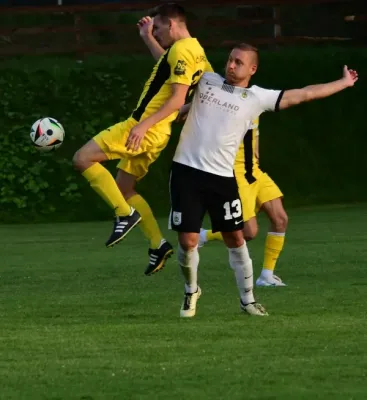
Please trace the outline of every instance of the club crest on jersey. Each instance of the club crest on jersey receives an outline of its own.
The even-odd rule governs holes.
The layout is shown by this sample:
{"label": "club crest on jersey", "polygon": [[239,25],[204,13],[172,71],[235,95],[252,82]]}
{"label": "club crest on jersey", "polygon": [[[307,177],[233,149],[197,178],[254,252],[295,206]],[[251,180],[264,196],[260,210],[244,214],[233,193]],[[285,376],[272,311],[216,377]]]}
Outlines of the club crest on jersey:
{"label": "club crest on jersey", "polygon": [[176,65],[174,69],[174,74],[177,75],[184,75],[186,71],[186,67],[187,65],[185,61],[183,60],[178,60]]}
{"label": "club crest on jersey", "polygon": [[247,93],[245,90],[243,93],[242,91],[241,97],[242,99],[246,99],[247,97]]}
{"label": "club crest on jersey", "polygon": [[181,224],[182,220],[182,214],[183,213],[179,212],[174,211],[172,217],[173,224],[177,226]]}

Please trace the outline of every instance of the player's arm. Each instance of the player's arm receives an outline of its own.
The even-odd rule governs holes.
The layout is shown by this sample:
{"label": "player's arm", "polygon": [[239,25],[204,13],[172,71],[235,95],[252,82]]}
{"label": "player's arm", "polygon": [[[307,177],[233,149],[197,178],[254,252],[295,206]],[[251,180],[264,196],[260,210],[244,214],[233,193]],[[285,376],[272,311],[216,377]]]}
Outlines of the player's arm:
{"label": "player's arm", "polygon": [[165,50],[160,45],[153,35],[153,20],[150,16],[146,16],[139,20],[137,25],[138,27],[140,36],[150,51],[156,61],[158,61],[160,57],[164,54]]}
{"label": "player's arm", "polygon": [[279,109],[285,109],[298,104],[305,102],[328,97],[341,91],[345,89],[353,86],[358,79],[358,75],[356,71],[348,69],[348,67],[344,65],[343,76],[341,79],[331,82],[324,84],[320,84],[307,86],[301,89],[286,90],[283,95],[279,103]]}
{"label": "player's arm", "polygon": [[172,92],[170,97],[159,110],[142,121],[133,128],[131,130],[128,138],[126,144],[127,149],[138,150],[141,142],[143,139],[146,132],[154,125],[170,116],[172,114],[178,111],[185,103],[186,96],[190,85],[178,84],[171,84]]}
{"label": "player's arm", "polygon": [[[179,113],[176,119],[176,122],[181,122],[185,121],[191,108],[192,103],[191,102],[184,105],[180,108]],[[205,64],[204,72],[214,72],[214,71],[209,61],[206,61],[206,66]],[[195,90],[196,87],[199,82],[197,82],[197,84],[193,86],[191,86],[191,90]]]}
{"label": "player's arm", "polygon": [[159,110],[138,124],[146,131],[150,129],[154,125],[170,116],[172,114],[180,110],[185,103],[186,96],[190,85],[179,84],[175,83],[176,84],[171,84],[171,95],[169,98]]}
{"label": "player's arm", "polygon": [[185,103],[186,96],[192,83],[194,73],[195,73],[196,62],[189,50],[185,48],[177,48],[177,46],[172,48],[168,55],[167,61],[170,66],[171,73],[167,83],[171,84],[171,95],[158,111],[142,121],[131,130],[126,143],[127,149],[132,149],[137,150],[146,132],[153,126],[179,110]]}

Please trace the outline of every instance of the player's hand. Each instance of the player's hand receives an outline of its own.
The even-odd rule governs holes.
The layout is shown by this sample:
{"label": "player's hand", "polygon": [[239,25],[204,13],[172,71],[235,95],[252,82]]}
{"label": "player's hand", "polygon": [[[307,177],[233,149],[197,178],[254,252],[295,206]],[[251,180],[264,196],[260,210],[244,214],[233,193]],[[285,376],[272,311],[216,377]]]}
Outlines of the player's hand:
{"label": "player's hand", "polygon": [[344,66],[343,75],[343,79],[345,82],[347,87],[351,87],[354,86],[355,82],[357,82],[358,78],[358,74],[357,71],[349,69],[348,68],[347,66]]}
{"label": "player's hand", "polygon": [[137,24],[137,28],[138,26],[140,36],[143,37],[151,36],[153,33],[153,20],[150,16],[146,16],[139,20],[139,21]]}
{"label": "player's hand", "polygon": [[146,132],[145,128],[139,124],[132,128],[127,139],[126,144],[125,144],[128,150],[138,151],[136,150],[138,150]]}

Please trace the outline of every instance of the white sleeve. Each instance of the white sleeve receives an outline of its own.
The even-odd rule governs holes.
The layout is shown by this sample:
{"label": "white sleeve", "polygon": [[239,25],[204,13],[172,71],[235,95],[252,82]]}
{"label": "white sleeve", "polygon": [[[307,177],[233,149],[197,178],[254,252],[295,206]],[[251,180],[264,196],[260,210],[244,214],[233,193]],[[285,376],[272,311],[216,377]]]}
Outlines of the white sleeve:
{"label": "white sleeve", "polygon": [[253,89],[260,103],[260,105],[263,111],[279,111],[279,105],[283,95],[284,91],[285,90],[271,90],[262,88],[257,86],[253,86]]}

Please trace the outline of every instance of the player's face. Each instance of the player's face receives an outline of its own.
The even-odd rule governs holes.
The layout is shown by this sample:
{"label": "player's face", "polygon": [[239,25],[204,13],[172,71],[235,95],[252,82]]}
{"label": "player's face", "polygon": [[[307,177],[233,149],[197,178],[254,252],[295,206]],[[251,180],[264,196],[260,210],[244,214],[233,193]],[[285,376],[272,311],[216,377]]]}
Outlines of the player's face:
{"label": "player's face", "polygon": [[250,79],[255,73],[257,69],[256,60],[255,54],[250,51],[245,51],[238,49],[234,49],[230,54],[226,65],[226,69],[225,73],[227,82],[234,85],[239,84],[245,81],[249,81]]}
{"label": "player's face", "polygon": [[153,35],[154,37],[162,47],[166,49],[167,48],[173,44],[173,39],[171,35],[171,21],[169,20],[162,20],[162,19],[159,15],[154,17],[153,26]]}

